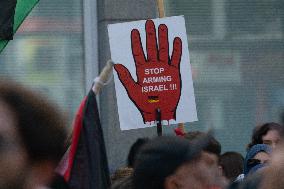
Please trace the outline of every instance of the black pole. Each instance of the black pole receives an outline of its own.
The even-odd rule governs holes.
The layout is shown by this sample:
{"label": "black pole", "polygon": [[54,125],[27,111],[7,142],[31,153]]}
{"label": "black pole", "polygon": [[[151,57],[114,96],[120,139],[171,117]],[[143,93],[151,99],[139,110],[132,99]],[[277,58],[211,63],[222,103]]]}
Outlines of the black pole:
{"label": "black pole", "polygon": [[157,130],[157,134],[158,136],[162,136],[162,129],[161,116],[161,112],[159,108],[157,108],[156,111],[156,116]]}

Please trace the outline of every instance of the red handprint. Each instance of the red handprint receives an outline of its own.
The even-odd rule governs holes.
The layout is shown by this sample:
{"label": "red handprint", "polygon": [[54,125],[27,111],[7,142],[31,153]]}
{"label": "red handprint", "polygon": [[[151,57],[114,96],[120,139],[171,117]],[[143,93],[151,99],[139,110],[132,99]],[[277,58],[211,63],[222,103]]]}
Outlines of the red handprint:
{"label": "red handprint", "polygon": [[131,33],[131,42],[132,52],[136,68],[137,81],[135,82],[127,68],[121,64],[115,64],[114,66],[119,78],[126,90],[128,95],[141,113],[143,118],[144,123],[154,121],[156,120],[156,109],[160,108],[161,114],[161,120],[167,120],[176,119],[176,110],[181,94],[181,85],[180,64],[182,53],[182,42],[179,37],[175,37],[173,44],[173,49],[172,56],[169,58],[168,28],[165,24],[159,25],[158,32],[158,38],[159,42],[157,46],[156,32],[154,22],[151,20],[147,20],[145,25],[146,31],[146,43],[147,59],[145,56],[143,50],[139,31],[137,29],[133,29]]}

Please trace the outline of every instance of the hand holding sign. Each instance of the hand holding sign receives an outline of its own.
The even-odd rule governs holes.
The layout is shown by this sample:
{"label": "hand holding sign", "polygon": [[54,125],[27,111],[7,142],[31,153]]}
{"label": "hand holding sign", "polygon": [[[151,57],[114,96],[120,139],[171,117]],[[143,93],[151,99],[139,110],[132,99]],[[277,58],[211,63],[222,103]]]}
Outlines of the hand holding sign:
{"label": "hand holding sign", "polygon": [[119,78],[126,90],[129,97],[133,102],[141,113],[143,118],[144,123],[154,121],[156,120],[155,112],[158,107],[161,111],[161,120],[167,120],[176,119],[176,110],[181,94],[181,87],[180,64],[182,52],[182,42],[180,38],[176,37],[173,42],[173,51],[171,57],[169,57],[168,27],[164,24],[159,25],[158,32],[158,44],[157,46],[156,32],[154,22],[151,20],[146,20],[146,42],[147,60],[144,54],[140,37],[140,33],[137,29],[133,29],[131,33],[131,40],[132,52],[136,68],[137,82],[135,82],[127,68],[121,64],[115,64],[114,66]]}

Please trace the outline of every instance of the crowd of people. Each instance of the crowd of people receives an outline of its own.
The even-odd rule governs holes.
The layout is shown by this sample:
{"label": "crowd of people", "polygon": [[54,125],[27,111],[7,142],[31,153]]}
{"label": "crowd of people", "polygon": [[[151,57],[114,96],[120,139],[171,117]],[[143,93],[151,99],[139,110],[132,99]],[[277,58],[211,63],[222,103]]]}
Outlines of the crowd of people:
{"label": "crowd of people", "polygon": [[[174,136],[162,136],[154,138],[140,138],[131,146],[127,160],[127,166],[117,170],[111,177],[112,182],[111,189],[118,189],[227,189],[268,189],[280,188],[284,187],[284,151],[284,126],[272,122],[255,127],[250,142],[247,146],[247,152],[245,158],[239,153],[233,151],[222,153],[221,145],[210,132],[206,133],[198,131],[185,133]],[[0,189],[21,189],[68,188],[60,176],[55,174],[55,170],[67,149],[67,143],[66,120],[56,106],[51,104],[42,96],[14,82],[1,80],[0,86]]]}
{"label": "crowd of people", "polygon": [[[221,144],[209,133],[196,131],[180,134],[177,136],[164,136],[146,140],[142,143],[136,144],[142,139],[138,139],[131,148],[132,160],[132,164],[115,172],[112,181],[112,189],[208,189],[256,189],[279,188],[284,187],[284,182],[282,178],[284,175],[284,127],[277,123],[271,122],[255,127],[252,134],[251,141],[247,146],[247,152],[245,158],[238,152],[232,151],[221,154]],[[121,174],[121,171],[127,169],[127,174]],[[133,148],[136,148],[135,153],[133,156]]]}

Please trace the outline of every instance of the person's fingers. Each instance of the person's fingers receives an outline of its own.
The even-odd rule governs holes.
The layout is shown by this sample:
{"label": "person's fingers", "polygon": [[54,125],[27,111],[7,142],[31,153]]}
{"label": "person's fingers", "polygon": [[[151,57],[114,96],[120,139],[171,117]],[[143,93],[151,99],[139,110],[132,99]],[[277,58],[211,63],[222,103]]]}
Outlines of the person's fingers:
{"label": "person's fingers", "polygon": [[173,50],[171,60],[171,65],[176,67],[179,68],[180,60],[181,62],[182,50],[182,42],[180,38],[178,37],[177,36],[174,40],[173,45]]}
{"label": "person's fingers", "polygon": [[156,62],[158,60],[157,47],[157,43],[155,27],[154,22],[151,20],[147,20],[146,23],[146,42],[147,56],[147,60],[150,62]]}
{"label": "person's fingers", "polygon": [[168,34],[168,29],[166,25],[165,24],[161,24],[159,27],[158,31],[159,43],[159,60],[164,63],[168,63],[169,59],[169,51]]}
{"label": "person's fingers", "polygon": [[146,61],[146,59],[143,50],[140,35],[139,31],[137,29],[133,29],[131,32],[131,44],[133,57],[135,62],[136,68],[145,63]]}

